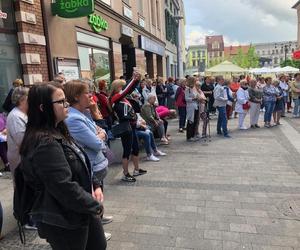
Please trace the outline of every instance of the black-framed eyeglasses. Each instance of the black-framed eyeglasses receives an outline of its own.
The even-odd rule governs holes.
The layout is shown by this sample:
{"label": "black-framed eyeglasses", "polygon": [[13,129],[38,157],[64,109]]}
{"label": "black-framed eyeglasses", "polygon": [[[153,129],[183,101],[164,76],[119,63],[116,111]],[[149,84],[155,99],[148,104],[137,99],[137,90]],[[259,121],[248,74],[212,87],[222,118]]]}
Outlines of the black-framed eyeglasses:
{"label": "black-framed eyeglasses", "polygon": [[68,108],[70,106],[66,99],[60,99],[62,100],[52,101],[53,104],[58,103],[59,104],[63,104],[64,109],[65,108]]}

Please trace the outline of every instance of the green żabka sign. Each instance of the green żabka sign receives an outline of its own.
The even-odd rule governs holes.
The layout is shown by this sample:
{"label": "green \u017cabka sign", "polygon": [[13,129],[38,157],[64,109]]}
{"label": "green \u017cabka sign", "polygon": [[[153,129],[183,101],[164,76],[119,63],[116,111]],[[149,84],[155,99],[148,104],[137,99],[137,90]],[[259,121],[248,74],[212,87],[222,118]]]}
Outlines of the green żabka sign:
{"label": "green \u017cabka sign", "polygon": [[74,18],[87,16],[93,13],[94,11],[94,0],[56,0],[56,2],[51,4],[52,14],[55,15],[66,18]]}
{"label": "green \u017cabka sign", "polygon": [[107,30],[108,28],[108,22],[100,16],[95,14],[90,14],[88,17],[88,22],[91,26],[94,31],[98,33],[104,30]]}

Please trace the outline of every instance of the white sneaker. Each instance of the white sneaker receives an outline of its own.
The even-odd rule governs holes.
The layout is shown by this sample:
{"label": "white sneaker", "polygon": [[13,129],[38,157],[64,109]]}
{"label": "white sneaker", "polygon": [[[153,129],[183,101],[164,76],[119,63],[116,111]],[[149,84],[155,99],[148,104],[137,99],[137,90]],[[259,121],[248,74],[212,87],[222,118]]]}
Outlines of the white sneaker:
{"label": "white sneaker", "polygon": [[241,130],[247,130],[248,128],[244,126],[239,128]]}
{"label": "white sneaker", "polygon": [[158,150],[153,154],[156,156],[166,156],[167,154],[159,150]]}
{"label": "white sneaker", "polygon": [[0,177],[3,176],[3,175],[0,171]]}
{"label": "white sneaker", "polygon": [[156,157],[152,154],[149,156],[148,155],[146,159],[148,160],[146,161],[151,161],[158,162],[160,159]]}
{"label": "white sneaker", "polygon": [[104,232],[106,240],[107,241],[109,241],[111,239],[112,235],[111,233]]}

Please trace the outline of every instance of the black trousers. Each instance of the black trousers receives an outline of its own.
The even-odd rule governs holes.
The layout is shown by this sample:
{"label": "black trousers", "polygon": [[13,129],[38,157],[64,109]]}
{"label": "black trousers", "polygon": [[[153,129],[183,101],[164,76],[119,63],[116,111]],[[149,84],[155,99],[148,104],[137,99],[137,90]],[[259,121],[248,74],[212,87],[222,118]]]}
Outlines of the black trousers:
{"label": "black trousers", "polygon": [[193,122],[189,121],[187,123],[186,132],[186,136],[187,140],[193,137],[195,137],[196,133],[196,128],[197,124],[200,124],[197,122],[199,119],[199,110],[195,110],[194,116],[194,120]]}
{"label": "black trousers", "polygon": [[91,216],[88,227],[85,227],[73,230],[70,230],[47,224],[42,223],[38,223],[38,233],[40,237],[46,239],[49,244],[53,250],[105,250],[107,245],[102,225],[99,219]]}

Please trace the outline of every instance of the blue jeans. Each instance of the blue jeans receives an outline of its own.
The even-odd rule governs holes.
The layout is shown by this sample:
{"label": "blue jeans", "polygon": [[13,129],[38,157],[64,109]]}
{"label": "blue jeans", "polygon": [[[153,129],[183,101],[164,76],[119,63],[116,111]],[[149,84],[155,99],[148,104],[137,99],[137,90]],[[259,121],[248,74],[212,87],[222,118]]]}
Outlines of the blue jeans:
{"label": "blue jeans", "polygon": [[185,127],[186,119],[186,107],[178,107],[179,119],[179,128],[183,128]]}
{"label": "blue jeans", "polygon": [[151,155],[153,151],[156,151],[157,149],[154,139],[154,135],[153,135],[152,131],[151,131],[147,129],[146,131],[140,130],[136,130],[136,133],[138,137],[138,139],[142,139],[144,142],[145,152],[146,150],[147,155]]}
{"label": "blue jeans", "polygon": [[296,116],[300,115],[299,114],[300,99],[299,98],[297,99],[293,99],[294,105],[293,115]]}
{"label": "blue jeans", "polygon": [[272,114],[274,110],[275,106],[275,101],[264,101],[265,112],[264,117],[264,122],[269,122],[267,123],[271,122]]}
{"label": "blue jeans", "polygon": [[222,128],[224,136],[228,134],[227,125],[226,109],[225,105],[224,107],[217,107],[218,113],[217,130],[217,131],[219,134],[222,133],[221,128]]}

